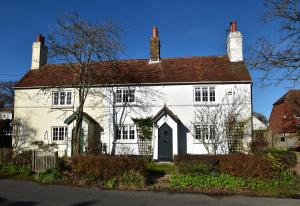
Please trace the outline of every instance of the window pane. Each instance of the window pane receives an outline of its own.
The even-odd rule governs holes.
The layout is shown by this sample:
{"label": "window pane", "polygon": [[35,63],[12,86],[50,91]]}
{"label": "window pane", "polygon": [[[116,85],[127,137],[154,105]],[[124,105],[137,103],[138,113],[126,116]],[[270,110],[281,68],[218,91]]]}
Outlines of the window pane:
{"label": "window pane", "polygon": [[203,125],[202,127],[202,131],[203,139],[206,139],[207,141],[208,137],[208,126],[207,125]]}
{"label": "window pane", "polygon": [[116,102],[122,102],[122,90],[117,90],[116,93]]}
{"label": "window pane", "polygon": [[130,126],[129,131],[129,139],[135,139],[135,127],[134,126]]}
{"label": "window pane", "polygon": [[124,89],[123,92],[123,102],[128,102],[129,98],[129,91],[126,89]]}
{"label": "window pane", "polygon": [[123,126],[122,129],[122,135],[123,139],[128,139],[128,126]]}
{"label": "window pane", "polygon": [[66,96],[65,92],[60,92],[60,105],[65,105],[65,96]]}
{"label": "window pane", "polygon": [[215,126],[214,125],[210,125],[209,137],[210,139],[214,139],[215,137]]}
{"label": "window pane", "polygon": [[197,87],[196,89],[195,87],[195,101],[197,102],[201,101],[201,88]]}
{"label": "window pane", "polygon": [[60,141],[64,140],[65,132],[64,131],[64,127],[59,127],[59,134],[58,138]]}
{"label": "window pane", "polygon": [[119,139],[121,139],[121,130],[119,126],[116,126],[116,137],[117,141]]}
{"label": "window pane", "polygon": [[201,139],[201,129],[200,125],[195,125],[195,139]]}
{"label": "window pane", "polygon": [[53,141],[57,141],[58,139],[58,128],[57,127],[53,127],[52,129],[52,133]]}
{"label": "window pane", "polygon": [[208,91],[207,87],[203,87],[202,90],[202,100],[204,101],[208,101]]}
{"label": "window pane", "polygon": [[135,90],[129,90],[129,102],[134,102],[135,100]]}
{"label": "window pane", "polygon": [[54,92],[56,93],[53,93],[53,105],[58,105],[59,100],[59,96],[58,92]]}
{"label": "window pane", "polygon": [[71,92],[67,92],[67,103],[65,104],[70,105],[71,105],[71,103],[72,95],[71,97],[72,93]]}
{"label": "window pane", "polygon": [[214,87],[210,87],[209,91],[210,93],[210,101],[213,101],[214,103],[215,99],[215,88]]}

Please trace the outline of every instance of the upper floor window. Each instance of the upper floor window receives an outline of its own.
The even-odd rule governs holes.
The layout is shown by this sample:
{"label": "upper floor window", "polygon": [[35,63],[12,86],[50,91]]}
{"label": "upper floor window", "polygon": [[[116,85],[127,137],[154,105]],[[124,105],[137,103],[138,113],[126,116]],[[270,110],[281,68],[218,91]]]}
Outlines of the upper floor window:
{"label": "upper floor window", "polygon": [[195,87],[194,90],[194,101],[197,102],[206,102],[210,101],[211,102],[215,102],[215,87]]}
{"label": "upper floor window", "polygon": [[67,127],[60,126],[62,127],[52,127],[52,139],[54,142],[57,141],[64,141],[66,138],[68,133],[67,132]]}
{"label": "upper floor window", "polygon": [[61,92],[53,92],[53,105],[71,105],[72,103],[72,92],[70,91],[63,91]]}
{"label": "upper floor window", "polygon": [[116,94],[116,102],[118,103],[135,102],[135,90],[133,89],[117,89]]}
{"label": "upper floor window", "polygon": [[134,125],[117,125],[116,128],[116,139],[119,140],[134,140],[135,138],[136,130]]}

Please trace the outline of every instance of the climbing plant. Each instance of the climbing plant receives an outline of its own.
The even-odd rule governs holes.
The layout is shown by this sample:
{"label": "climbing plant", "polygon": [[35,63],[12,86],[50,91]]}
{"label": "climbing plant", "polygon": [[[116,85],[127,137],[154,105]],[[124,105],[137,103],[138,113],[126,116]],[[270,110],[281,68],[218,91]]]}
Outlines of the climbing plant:
{"label": "climbing plant", "polygon": [[153,123],[151,116],[146,118],[132,118],[132,119],[137,126],[138,139],[139,138],[141,140],[150,140],[152,139]]}

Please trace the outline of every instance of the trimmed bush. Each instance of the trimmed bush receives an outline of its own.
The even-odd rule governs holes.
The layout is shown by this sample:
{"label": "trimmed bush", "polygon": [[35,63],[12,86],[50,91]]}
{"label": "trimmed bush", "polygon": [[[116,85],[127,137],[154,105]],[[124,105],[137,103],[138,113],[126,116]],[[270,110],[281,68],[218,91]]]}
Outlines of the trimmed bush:
{"label": "trimmed bush", "polygon": [[113,179],[113,178],[122,176],[124,173],[132,171],[137,172],[144,175],[145,169],[145,161],[142,159],[135,156],[117,156],[95,155],[89,155],[87,156],[81,156],[73,157],[71,163],[72,172],[76,175],[95,181],[103,181]]}
{"label": "trimmed bush", "polygon": [[273,169],[272,166],[269,161],[260,156],[241,154],[234,154],[230,155],[227,155],[219,156],[219,164],[221,173],[227,174],[233,176],[248,178],[268,179],[276,176],[276,174]]}
{"label": "trimmed bush", "polygon": [[13,152],[12,149],[8,148],[0,148],[0,165],[6,165],[11,163],[12,161]]}
{"label": "trimmed bush", "polygon": [[280,172],[285,171],[296,166],[297,162],[297,157],[296,153],[291,151],[287,151],[272,149],[268,149],[263,152],[263,156],[267,159],[270,160],[274,169]]}
{"label": "trimmed bush", "polygon": [[177,155],[179,156],[175,156],[174,160],[175,172],[178,174],[207,174],[213,172],[218,172],[219,170],[219,161],[217,156],[207,155]]}
{"label": "trimmed bush", "polygon": [[220,173],[227,174],[233,176],[248,178],[256,178],[263,179],[270,178],[276,176],[269,161],[260,156],[241,154],[233,154],[231,155],[184,155],[176,156],[174,162],[177,174],[190,174],[197,175],[201,174]]}
{"label": "trimmed bush", "polygon": [[287,174],[286,176],[277,179],[267,180],[261,180],[254,178],[246,178],[236,177],[225,174],[219,175],[200,175],[196,176],[190,175],[175,175],[171,177],[170,182],[171,186],[178,189],[187,189],[194,188],[202,190],[207,190],[214,189],[231,191],[250,190],[273,190],[281,186],[290,185],[295,184],[295,177]]}

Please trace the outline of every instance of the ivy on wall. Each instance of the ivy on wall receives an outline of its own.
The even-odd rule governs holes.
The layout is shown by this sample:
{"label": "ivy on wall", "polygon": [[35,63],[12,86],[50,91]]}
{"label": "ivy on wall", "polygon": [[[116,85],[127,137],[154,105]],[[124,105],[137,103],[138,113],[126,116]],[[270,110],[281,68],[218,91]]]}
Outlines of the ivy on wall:
{"label": "ivy on wall", "polygon": [[139,138],[141,140],[152,140],[153,122],[151,117],[147,117],[145,118],[132,118],[132,119],[137,126],[138,139]]}

